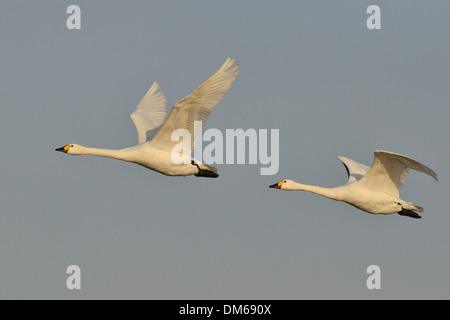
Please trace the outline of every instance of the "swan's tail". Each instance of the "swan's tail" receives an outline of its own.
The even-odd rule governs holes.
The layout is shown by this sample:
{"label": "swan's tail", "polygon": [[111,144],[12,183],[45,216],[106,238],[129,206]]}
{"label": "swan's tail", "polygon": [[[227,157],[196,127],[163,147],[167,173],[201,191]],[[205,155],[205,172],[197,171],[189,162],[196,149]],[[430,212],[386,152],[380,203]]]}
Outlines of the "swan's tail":
{"label": "swan's tail", "polygon": [[398,211],[399,215],[406,216],[418,219],[422,218],[421,217],[417,212],[422,212],[424,211],[423,207],[418,206],[408,202],[404,202],[406,203],[402,203],[402,211],[399,212]]}
{"label": "swan's tail", "polygon": [[199,171],[198,172],[198,173],[194,175],[198,177],[217,178],[219,176],[217,173],[217,169],[213,166],[200,163],[196,163],[195,161],[192,161],[192,164],[196,165]]}
{"label": "swan's tail", "polygon": [[424,208],[416,205],[412,203],[406,202],[404,203],[402,203],[402,205],[403,209],[404,209],[412,211],[423,212],[424,210]]}

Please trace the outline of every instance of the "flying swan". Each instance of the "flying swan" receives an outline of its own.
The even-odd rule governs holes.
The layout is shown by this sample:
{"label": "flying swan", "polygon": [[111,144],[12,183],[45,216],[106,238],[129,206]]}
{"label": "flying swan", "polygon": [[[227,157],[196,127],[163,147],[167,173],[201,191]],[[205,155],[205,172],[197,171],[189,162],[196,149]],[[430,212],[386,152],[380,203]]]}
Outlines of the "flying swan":
{"label": "flying swan", "polygon": [[384,151],[376,150],[374,154],[373,164],[370,168],[362,164],[348,158],[342,157],[337,157],[344,165],[347,171],[348,177],[348,181],[345,185],[333,188],[326,188],[302,184],[286,179],[268,187],[291,191],[307,191],[332,199],[345,202],[355,207],[372,214],[383,214],[387,215],[396,213],[418,219],[422,217],[415,212],[423,212],[423,208],[403,200],[399,198],[399,192],[411,169],[423,172],[429,175],[438,181],[436,173],[431,169],[415,160],[400,154]]}
{"label": "flying swan", "polygon": [[219,70],[189,95],[175,104],[166,120],[166,98],[156,81],[151,87],[130,117],[136,128],[138,139],[138,145],[132,147],[119,150],[102,149],[85,147],[77,144],[70,144],[54,150],[73,155],[86,154],[112,158],[138,164],[150,169],[169,176],[186,176],[191,175],[215,178],[219,176],[215,167],[203,164],[192,158],[190,154],[184,154],[184,147],[181,156],[185,160],[180,164],[175,164],[172,158],[172,151],[179,141],[171,141],[173,130],[184,129],[190,133],[191,139],[191,151],[193,150],[195,142],[194,131],[194,121],[201,121],[204,126],[214,106],[220,101],[231,86],[240,70],[238,65],[233,66],[235,60],[229,57]]}

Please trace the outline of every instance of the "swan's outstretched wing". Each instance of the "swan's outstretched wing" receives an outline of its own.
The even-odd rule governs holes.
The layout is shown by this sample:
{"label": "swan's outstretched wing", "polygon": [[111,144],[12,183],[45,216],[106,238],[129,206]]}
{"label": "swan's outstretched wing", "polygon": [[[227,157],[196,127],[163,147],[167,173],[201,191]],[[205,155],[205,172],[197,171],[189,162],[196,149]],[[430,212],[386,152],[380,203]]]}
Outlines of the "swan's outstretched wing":
{"label": "swan's outstretched wing", "polygon": [[136,128],[138,139],[138,144],[140,144],[151,140],[158,130],[158,127],[162,125],[167,114],[166,107],[166,97],[162,91],[159,91],[159,86],[157,82],[154,83],[140,102],[135,111],[130,116]]}
{"label": "swan's outstretched wing", "polygon": [[[201,121],[203,128],[208,118],[210,113],[216,104],[220,101],[231,86],[239,71],[239,65],[233,66],[235,59],[228,58],[224,64],[220,68],[220,69],[188,96],[176,103],[172,109],[167,119],[153,139],[149,144],[154,148],[166,151],[171,152],[175,146],[180,142],[178,141],[171,141],[171,137],[174,130],[181,129],[187,130],[191,136],[191,152],[198,137],[194,135],[194,121]],[[200,134],[202,130],[195,130]]]}
{"label": "swan's outstretched wing", "polygon": [[374,152],[374,160],[370,169],[367,173],[358,183],[367,188],[374,191],[383,191],[394,196],[398,197],[401,188],[409,173],[410,168],[430,175],[438,182],[437,175],[433,170],[413,159],[399,154],[378,150]]}
{"label": "swan's outstretched wing", "polygon": [[348,176],[348,180],[347,184],[355,182],[359,180],[368,172],[370,168],[367,166],[351,159],[344,157],[341,156],[337,157],[344,165],[346,169]]}

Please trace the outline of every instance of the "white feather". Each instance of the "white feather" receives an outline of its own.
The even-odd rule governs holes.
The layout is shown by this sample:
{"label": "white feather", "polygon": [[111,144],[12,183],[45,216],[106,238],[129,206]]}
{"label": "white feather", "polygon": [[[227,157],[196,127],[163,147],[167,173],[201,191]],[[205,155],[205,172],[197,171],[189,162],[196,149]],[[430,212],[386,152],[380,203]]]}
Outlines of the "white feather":
{"label": "white feather", "polygon": [[166,97],[162,91],[159,91],[159,86],[157,82],[154,83],[142,99],[135,110],[130,116],[130,117],[136,128],[138,139],[138,144],[140,144],[151,140],[157,131],[158,127],[162,125],[167,114],[166,107]]}

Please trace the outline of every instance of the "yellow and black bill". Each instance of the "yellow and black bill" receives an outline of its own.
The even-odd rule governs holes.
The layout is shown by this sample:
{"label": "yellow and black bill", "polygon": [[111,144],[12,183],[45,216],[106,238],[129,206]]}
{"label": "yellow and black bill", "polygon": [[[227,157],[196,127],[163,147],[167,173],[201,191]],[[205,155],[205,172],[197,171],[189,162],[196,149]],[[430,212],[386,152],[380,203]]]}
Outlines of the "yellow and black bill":
{"label": "yellow and black bill", "polygon": [[279,182],[269,186],[269,188],[271,188],[280,189],[282,185],[284,182],[285,181],[281,181]]}
{"label": "yellow and black bill", "polygon": [[54,149],[56,150],[54,151],[57,151],[67,153],[71,146],[70,145],[66,145],[66,146]]}

